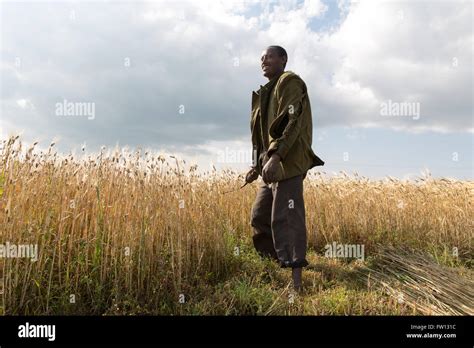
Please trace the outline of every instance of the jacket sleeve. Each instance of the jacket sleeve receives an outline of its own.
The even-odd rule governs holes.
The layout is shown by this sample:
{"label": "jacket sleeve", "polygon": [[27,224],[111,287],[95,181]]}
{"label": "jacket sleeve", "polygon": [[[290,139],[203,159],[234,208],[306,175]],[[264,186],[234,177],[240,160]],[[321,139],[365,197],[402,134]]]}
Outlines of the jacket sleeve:
{"label": "jacket sleeve", "polygon": [[273,139],[269,146],[267,153],[270,158],[275,152],[283,160],[299,135],[301,127],[301,121],[302,105],[303,99],[306,93],[306,88],[303,81],[298,78],[291,78],[286,81],[284,80],[278,90],[281,91],[278,96],[278,108],[277,117],[284,115],[286,113],[288,117],[288,122],[280,137],[276,139]]}

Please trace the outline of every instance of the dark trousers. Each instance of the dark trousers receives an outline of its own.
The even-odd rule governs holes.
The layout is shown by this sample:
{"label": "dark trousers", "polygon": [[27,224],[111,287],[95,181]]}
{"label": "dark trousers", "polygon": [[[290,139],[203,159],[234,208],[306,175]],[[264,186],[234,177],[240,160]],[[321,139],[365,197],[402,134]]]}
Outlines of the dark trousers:
{"label": "dark trousers", "polygon": [[305,210],[303,196],[303,181],[306,175],[306,173],[298,176],[270,184],[261,183],[251,212],[251,224],[254,230],[253,241],[255,248],[261,256],[268,256],[278,260],[281,266],[295,268],[307,266],[308,264],[306,257],[307,240],[305,218]]}

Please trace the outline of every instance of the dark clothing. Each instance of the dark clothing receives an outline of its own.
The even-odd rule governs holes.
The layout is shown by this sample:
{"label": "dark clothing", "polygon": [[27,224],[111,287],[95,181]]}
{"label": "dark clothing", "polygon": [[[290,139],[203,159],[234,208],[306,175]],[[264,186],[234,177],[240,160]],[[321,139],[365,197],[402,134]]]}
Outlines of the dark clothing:
{"label": "dark clothing", "polygon": [[277,260],[282,267],[300,268],[308,265],[306,258],[306,246],[307,242],[303,193],[303,182],[308,170],[316,166],[324,165],[323,161],[315,155],[311,148],[312,138],[312,119],[309,99],[304,81],[297,75],[292,72],[288,71],[275,77],[258,91],[252,93],[252,108],[251,125],[253,152],[253,165],[260,176],[264,166],[273,153],[277,153],[281,159],[276,176],[276,182],[269,184],[261,183],[257,196],[252,208],[251,223],[254,229],[253,244],[261,256],[269,256]]}
{"label": "dark clothing", "polygon": [[253,244],[261,256],[268,256],[278,260],[281,266],[294,268],[303,267],[308,265],[306,258],[306,237],[305,210],[303,196],[303,180],[307,174],[303,174],[268,185],[262,182],[259,188],[256,199],[252,207],[251,220],[251,224],[254,229]]}
{"label": "dark clothing", "polygon": [[311,149],[312,137],[312,120],[310,103],[305,83],[299,76],[290,71],[287,71],[269,81],[265,86],[261,86],[260,91],[252,93],[252,111],[250,124],[254,157],[253,162],[257,171],[261,176],[263,167],[263,159],[266,155],[270,158],[273,153],[277,153],[281,159],[276,181],[279,181],[303,174],[313,167],[325,164]]}

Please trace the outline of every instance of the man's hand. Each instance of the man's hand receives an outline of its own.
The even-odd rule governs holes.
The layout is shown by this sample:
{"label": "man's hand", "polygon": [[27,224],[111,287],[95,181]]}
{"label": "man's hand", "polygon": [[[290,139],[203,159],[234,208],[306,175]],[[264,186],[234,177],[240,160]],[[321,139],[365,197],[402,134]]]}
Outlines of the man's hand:
{"label": "man's hand", "polygon": [[249,172],[246,175],[245,182],[247,183],[251,183],[257,179],[259,175],[257,171],[253,168],[251,168]]}
{"label": "man's hand", "polygon": [[265,165],[262,171],[262,176],[263,180],[266,184],[274,182],[276,182],[276,176],[279,168],[280,162],[280,156],[277,154],[273,154]]}

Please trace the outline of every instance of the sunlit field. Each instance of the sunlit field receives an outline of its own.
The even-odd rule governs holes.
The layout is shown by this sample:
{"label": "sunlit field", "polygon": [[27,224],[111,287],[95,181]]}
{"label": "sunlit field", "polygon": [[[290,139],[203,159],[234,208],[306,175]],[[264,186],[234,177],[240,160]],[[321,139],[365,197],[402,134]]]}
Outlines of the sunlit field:
{"label": "sunlit field", "polygon": [[[54,143],[45,151],[25,147],[18,136],[0,142],[0,244],[8,245],[38,245],[37,259],[7,256],[0,258],[1,313],[12,315],[45,315],[60,314],[117,315],[130,314],[191,315],[367,315],[474,314],[473,238],[474,222],[474,182],[421,177],[413,181],[402,181],[392,178],[376,181],[352,173],[328,177],[314,169],[310,171],[304,183],[310,266],[303,272],[304,293],[294,295],[290,283],[290,271],[267,259],[261,259],[253,249],[250,210],[257,191],[257,182],[242,188],[244,173],[210,171],[204,172],[173,157],[135,150],[105,149],[99,154],[90,155],[87,151],[68,156],[56,154]],[[334,243],[364,246],[364,258],[328,257],[326,246]]]}

